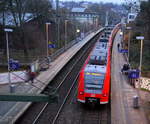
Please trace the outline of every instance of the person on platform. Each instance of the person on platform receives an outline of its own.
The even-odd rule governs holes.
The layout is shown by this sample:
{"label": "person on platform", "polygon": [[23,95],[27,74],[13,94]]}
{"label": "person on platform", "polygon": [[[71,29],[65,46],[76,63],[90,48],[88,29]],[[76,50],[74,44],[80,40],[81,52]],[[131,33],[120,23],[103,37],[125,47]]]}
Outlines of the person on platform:
{"label": "person on platform", "polygon": [[27,68],[26,73],[26,81],[24,82],[32,81],[30,82],[34,83],[35,73],[36,72],[32,72],[30,68],[31,67]]}
{"label": "person on platform", "polygon": [[120,49],[120,44],[118,42],[117,46],[119,52]]}
{"label": "person on platform", "polygon": [[128,71],[130,69],[130,65],[128,64],[124,64],[121,70],[122,74],[123,72],[124,71]]}
{"label": "person on platform", "polygon": [[35,72],[30,71],[30,79],[31,83],[34,83],[35,73]]}

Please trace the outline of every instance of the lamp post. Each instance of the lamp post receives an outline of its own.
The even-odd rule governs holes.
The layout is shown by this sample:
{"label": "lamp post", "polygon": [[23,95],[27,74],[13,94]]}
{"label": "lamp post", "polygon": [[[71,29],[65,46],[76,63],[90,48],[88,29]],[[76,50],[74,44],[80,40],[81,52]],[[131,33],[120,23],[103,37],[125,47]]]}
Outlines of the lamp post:
{"label": "lamp post", "polygon": [[67,38],[67,26],[68,20],[65,20],[65,48],[66,50]]}
{"label": "lamp post", "polygon": [[128,62],[129,64],[129,60],[130,50],[130,43],[131,31],[131,27],[126,27],[127,31],[128,29],[129,31],[128,44]]}
{"label": "lamp post", "polygon": [[[122,25],[121,30],[122,28],[122,38],[121,43],[123,50],[125,47],[124,38],[125,34],[124,36],[125,32],[124,34],[125,31],[126,23],[122,23],[121,27]],[[120,33],[121,33],[121,32],[120,31]]]}
{"label": "lamp post", "polygon": [[98,18],[96,18],[96,31],[98,28]]}
{"label": "lamp post", "polygon": [[142,36],[137,36],[136,39],[141,41],[140,56],[140,63],[139,68],[140,72],[140,76],[141,78],[141,74],[142,62],[142,57],[143,47],[143,43],[144,37]]}
{"label": "lamp post", "polygon": [[78,40],[78,33],[80,33],[80,29],[76,29],[77,37]]}
{"label": "lamp post", "polygon": [[121,47],[123,47],[123,32],[121,30],[120,34],[121,42]]}
{"label": "lamp post", "polygon": [[95,28],[95,17],[93,17],[93,31]]}
{"label": "lamp post", "polygon": [[79,33],[80,31],[80,29],[77,29],[76,32]]}
{"label": "lamp post", "polygon": [[123,34],[122,30],[120,33],[120,36],[124,35]]}
{"label": "lamp post", "polygon": [[46,23],[46,40],[47,48],[46,46],[47,50],[47,58],[49,56],[49,52],[48,45],[49,44],[48,41],[49,40],[48,35],[48,28],[51,23],[47,22]]}
{"label": "lamp post", "polygon": [[7,58],[8,72],[8,78],[9,82],[10,92],[12,92],[12,89],[11,86],[12,88],[11,83],[11,75],[9,74],[11,74],[10,70],[10,66],[9,61],[10,60],[9,55],[9,42],[8,33],[14,31],[11,29],[4,29],[5,33],[6,31],[6,35],[7,49]]}

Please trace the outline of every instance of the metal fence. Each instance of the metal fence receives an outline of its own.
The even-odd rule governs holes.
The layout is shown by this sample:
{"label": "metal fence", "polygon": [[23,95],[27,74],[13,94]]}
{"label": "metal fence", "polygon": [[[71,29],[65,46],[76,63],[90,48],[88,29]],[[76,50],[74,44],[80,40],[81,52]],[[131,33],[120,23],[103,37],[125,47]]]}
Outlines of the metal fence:
{"label": "metal fence", "polygon": [[[42,70],[46,70],[48,67],[51,61],[52,62],[53,61],[64,52],[68,49],[70,48],[81,40],[83,40],[79,37],[76,38],[76,39],[70,42],[60,49],[59,49],[56,51],[51,55],[47,58],[48,57],[43,57],[39,58],[39,67],[40,65],[39,69]],[[88,35],[92,32],[94,31],[88,31],[90,32],[85,33],[85,37]]]}
{"label": "metal fence", "polygon": [[[38,61],[38,65],[39,65],[38,69],[41,70],[43,67],[44,69],[44,70],[49,67],[50,62],[54,61],[56,58],[68,49],[77,43],[81,40],[83,40],[79,37],[78,36],[75,40],[71,41],[63,47],[59,49],[52,54],[48,57],[44,56],[38,56],[38,57],[33,54],[34,55],[29,54],[31,55],[27,57],[24,55],[24,51],[22,50],[10,50],[11,53],[15,53],[15,55],[13,57],[14,60],[18,60],[21,66],[22,65],[30,65]],[[0,65],[7,65],[7,57],[8,56],[4,55],[5,50],[1,49],[0,50]],[[85,35],[85,37],[91,33],[92,32],[94,31],[90,31],[86,33],[85,33],[84,37]]]}

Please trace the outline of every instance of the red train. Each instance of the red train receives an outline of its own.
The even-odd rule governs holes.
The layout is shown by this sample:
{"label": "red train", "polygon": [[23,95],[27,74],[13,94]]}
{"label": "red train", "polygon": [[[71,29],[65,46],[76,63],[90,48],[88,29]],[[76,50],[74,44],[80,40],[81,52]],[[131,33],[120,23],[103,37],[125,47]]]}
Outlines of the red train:
{"label": "red train", "polygon": [[117,27],[120,25],[117,25],[114,29],[109,37],[100,37],[96,43],[92,51],[88,57],[85,63],[80,72],[80,74],[78,84],[78,88],[77,101],[78,101],[82,103],[95,103],[106,104],[109,102],[110,90],[111,71],[111,56],[112,42],[112,38],[115,36],[114,32],[115,34],[119,28]]}

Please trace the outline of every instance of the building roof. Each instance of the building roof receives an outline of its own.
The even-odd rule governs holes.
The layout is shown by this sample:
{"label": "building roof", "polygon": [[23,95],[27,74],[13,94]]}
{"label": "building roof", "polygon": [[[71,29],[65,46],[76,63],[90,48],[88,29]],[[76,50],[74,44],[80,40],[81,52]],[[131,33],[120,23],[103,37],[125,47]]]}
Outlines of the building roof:
{"label": "building roof", "polygon": [[84,12],[86,8],[72,8],[71,12]]}

